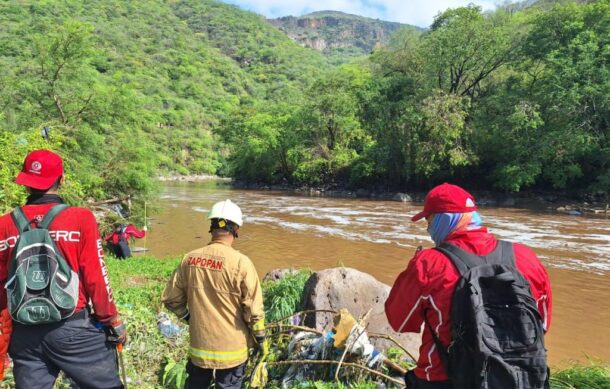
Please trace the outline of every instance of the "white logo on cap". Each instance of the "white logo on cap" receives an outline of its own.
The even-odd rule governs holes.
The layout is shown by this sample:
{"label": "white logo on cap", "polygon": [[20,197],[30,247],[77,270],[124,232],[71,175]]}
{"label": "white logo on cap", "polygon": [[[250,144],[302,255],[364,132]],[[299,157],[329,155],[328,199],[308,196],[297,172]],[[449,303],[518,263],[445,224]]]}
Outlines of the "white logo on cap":
{"label": "white logo on cap", "polygon": [[42,168],[42,164],[40,162],[36,161],[33,161],[31,165],[30,172],[34,173],[38,173],[40,172]]}
{"label": "white logo on cap", "polygon": [[472,199],[468,198],[467,197],[466,203],[466,207],[474,207],[475,205]]}

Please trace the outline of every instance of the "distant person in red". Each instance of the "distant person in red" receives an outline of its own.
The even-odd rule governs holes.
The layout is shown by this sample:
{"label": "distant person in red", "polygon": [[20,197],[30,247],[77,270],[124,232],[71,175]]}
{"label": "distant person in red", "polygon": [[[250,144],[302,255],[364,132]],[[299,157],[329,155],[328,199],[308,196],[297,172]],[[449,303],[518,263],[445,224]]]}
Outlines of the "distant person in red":
{"label": "distant person in red", "polygon": [[129,225],[121,224],[116,226],[114,231],[108,235],[104,239],[107,243],[109,249],[117,258],[122,259],[127,258],[131,256],[131,251],[128,244],[128,240],[131,238],[141,238],[145,236],[147,229],[145,225],[142,230],[138,230],[134,225],[130,224]]}

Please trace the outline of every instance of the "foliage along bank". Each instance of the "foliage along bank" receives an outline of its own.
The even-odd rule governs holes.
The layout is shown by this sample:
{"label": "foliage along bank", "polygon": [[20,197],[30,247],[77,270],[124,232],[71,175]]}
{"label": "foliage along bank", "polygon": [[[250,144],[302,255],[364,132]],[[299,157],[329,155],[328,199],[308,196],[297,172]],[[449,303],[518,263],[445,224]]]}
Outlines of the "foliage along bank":
{"label": "foliage along bank", "polygon": [[610,6],[607,0],[592,2],[529,2],[501,5],[495,12],[484,12],[475,5],[448,10],[438,15],[428,30],[421,34],[408,29],[397,32],[388,46],[377,48],[369,57],[332,70],[310,84],[296,100],[242,107],[216,129],[231,148],[230,165],[233,176],[252,181],[314,185],[346,184],[354,188],[422,188],[448,179],[475,187],[517,192],[525,188],[557,190],[585,190],[607,195],[610,187]]}
{"label": "foliage along bank", "polygon": [[[25,4],[13,0],[0,4],[0,156],[0,207],[5,210],[21,202],[25,194],[10,182],[26,150],[41,147],[53,147],[66,158],[70,186],[63,193],[75,201],[131,196],[141,201],[153,196],[157,172],[225,174],[252,181],[317,186],[338,185],[386,190],[423,189],[446,179],[476,188],[518,191],[527,188],[558,190],[584,190],[608,195],[610,185],[609,74],[610,8],[608,0],[592,2],[544,1],[507,4],[490,13],[473,6],[452,9],[439,14],[427,31],[398,30],[387,46],[377,48],[372,54],[335,68],[319,52],[300,47],[260,16],[217,1],[147,1],[146,6],[122,0],[85,2],[52,0]],[[50,128],[50,141],[43,141],[38,134],[45,127]]]}
{"label": "foliage along bank", "polygon": [[[154,179],[159,173],[204,174],[222,173],[227,149],[211,131],[238,106],[258,101],[281,100],[298,93],[319,71],[328,67],[325,58],[314,50],[302,48],[259,16],[220,2],[195,0],[170,2],[155,0],[145,2],[56,0],[25,3],[13,0],[0,3],[0,167],[0,212],[18,204],[25,193],[12,184],[13,174],[28,150],[43,147],[53,148],[66,158],[68,177],[74,186],[62,192],[78,203],[86,199],[103,199],[128,196],[144,200],[154,193]],[[45,127],[50,129],[50,141],[43,141],[39,133]]]}

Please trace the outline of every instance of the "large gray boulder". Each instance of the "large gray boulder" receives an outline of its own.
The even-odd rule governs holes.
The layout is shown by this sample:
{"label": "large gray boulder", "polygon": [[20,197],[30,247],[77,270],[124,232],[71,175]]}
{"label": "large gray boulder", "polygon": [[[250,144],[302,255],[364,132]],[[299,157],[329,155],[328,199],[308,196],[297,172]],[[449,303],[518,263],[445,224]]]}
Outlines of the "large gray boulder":
{"label": "large gray boulder", "polygon": [[[302,301],[302,310],[339,310],[346,307],[357,321],[370,310],[367,329],[368,333],[379,333],[389,335],[400,343],[417,359],[422,337],[418,334],[400,334],[393,331],[387,320],[384,310],[384,304],[390,290],[389,286],[380,282],[370,275],[352,268],[332,268],[313,273],[305,285]],[[305,325],[324,331],[330,330],[333,326],[333,313],[317,313],[306,316]],[[371,338],[372,343],[379,349],[383,350],[395,344],[391,341],[380,338]]]}

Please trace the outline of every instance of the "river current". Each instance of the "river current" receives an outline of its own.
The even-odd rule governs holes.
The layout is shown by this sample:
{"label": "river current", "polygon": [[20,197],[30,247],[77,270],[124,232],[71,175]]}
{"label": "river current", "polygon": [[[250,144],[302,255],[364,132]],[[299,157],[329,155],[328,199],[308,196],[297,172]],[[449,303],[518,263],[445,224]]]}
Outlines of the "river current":
{"label": "river current", "polygon": [[[235,247],[253,260],[261,277],[274,268],[305,267],[316,270],[337,266],[352,267],[370,274],[389,286],[406,266],[417,246],[432,247],[432,242],[427,234],[425,222],[412,223],[409,218],[421,209],[421,204],[355,199],[295,196],[283,192],[238,190],[212,182],[196,183],[170,183],[165,185],[155,206],[160,210],[151,217],[152,228],[146,240],[137,242],[138,246],[146,245],[150,254],[160,257],[176,257],[207,243],[209,223],[204,218],[214,202],[230,198],[243,209],[245,220]],[[610,361],[610,219],[572,216],[542,210],[514,208],[480,207],[479,212],[490,232],[502,239],[523,243],[534,249],[545,265],[550,275],[553,292],[553,312],[550,330],[546,338],[551,365],[564,365],[573,360],[584,361],[593,356]]]}

